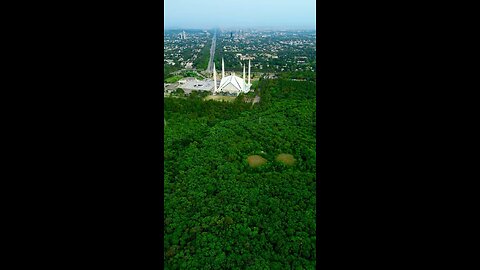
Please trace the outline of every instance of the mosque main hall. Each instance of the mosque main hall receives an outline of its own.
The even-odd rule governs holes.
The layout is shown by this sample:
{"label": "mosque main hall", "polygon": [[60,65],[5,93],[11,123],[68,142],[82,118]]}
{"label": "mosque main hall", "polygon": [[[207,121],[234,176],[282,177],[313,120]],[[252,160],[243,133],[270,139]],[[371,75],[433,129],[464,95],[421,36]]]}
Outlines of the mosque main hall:
{"label": "mosque main hall", "polygon": [[214,82],[213,95],[226,95],[233,96],[233,95],[237,96],[242,93],[249,93],[251,85],[251,64],[249,59],[248,68],[248,83],[246,80],[245,75],[245,65],[243,65],[243,78],[237,77],[233,71],[227,77],[225,74],[224,64],[224,60],[222,57],[222,67],[221,80],[219,84],[217,82],[217,76],[214,62],[213,67],[213,76]]}
{"label": "mosque main hall", "polygon": [[236,76],[234,72],[230,72],[227,76],[225,69],[224,59],[222,57],[222,68],[220,81],[217,80],[217,73],[215,67],[215,63],[213,63],[213,80],[209,78],[210,79],[199,80],[193,77],[184,78],[173,84],[164,83],[164,90],[165,94],[171,93],[179,88],[184,90],[188,96],[192,91],[199,91],[210,92],[214,95],[225,96],[237,96],[243,93],[247,93],[251,91],[251,64],[249,59],[248,66],[248,78],[246,78],[246,67],[243,63],[243,77]]}

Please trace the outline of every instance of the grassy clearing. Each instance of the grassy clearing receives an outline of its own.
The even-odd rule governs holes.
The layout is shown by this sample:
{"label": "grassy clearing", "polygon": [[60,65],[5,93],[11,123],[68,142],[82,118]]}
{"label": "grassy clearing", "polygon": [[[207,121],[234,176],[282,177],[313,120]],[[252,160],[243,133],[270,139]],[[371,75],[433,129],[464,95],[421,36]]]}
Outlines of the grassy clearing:
{"label": "grassy clearing", "polygon": [[178,75],[165,79],[166,84],[167,83],[174,83],[180,80],[181,78],[182,80],[182,76],[179,76]]}
{"label": "grassy clearing", "polygon": [[289,154],[281,153],[283,154],[279,154],[276,158],[277,161],[282,163],[286,165],[290,165],[290,166],[295,164],[295,160],[293,156],[294,155]]}
{"label": "grassy clearing", "polygon": [[265,158],[264,158],[258,155],[252,155],[247,158],[247,161],[251,167],[255,168],[260,166],[268,162],[267,161]]}
{"label": "grassy clearing", "polygon": [[210,95],[204,98],[205,101],[209,100],[220,101],[232,102],[237,98],[233,96],[220,96]]}

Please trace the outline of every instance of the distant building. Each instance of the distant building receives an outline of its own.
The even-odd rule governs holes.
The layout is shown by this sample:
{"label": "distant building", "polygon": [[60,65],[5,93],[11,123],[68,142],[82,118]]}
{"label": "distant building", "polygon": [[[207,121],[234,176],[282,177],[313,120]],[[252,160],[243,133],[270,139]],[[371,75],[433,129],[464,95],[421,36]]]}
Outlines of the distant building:
{"label": "distant building", "polygon": [[240,59],[241,61],[246,60],[253,60],[256,58],[252,56],[242,55],[240,55]]}
{"label": "distant building", "polygon": [[183,31],[180,33],[179,34],[180,39],[186,39],[186,35],[185,31]]}

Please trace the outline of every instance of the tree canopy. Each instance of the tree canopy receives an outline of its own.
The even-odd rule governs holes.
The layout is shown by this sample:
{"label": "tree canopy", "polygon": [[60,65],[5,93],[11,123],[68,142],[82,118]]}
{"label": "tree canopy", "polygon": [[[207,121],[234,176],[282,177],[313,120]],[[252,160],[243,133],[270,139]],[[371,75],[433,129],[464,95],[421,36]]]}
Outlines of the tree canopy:
{"label": "tree canopy", "polygon": [[[257,86],[262,102],[253,106],[239,98],[234,102],[203,101],[201,94],[190,95],[187,99],[165,98],[165,119],[168,124],[165,128],[164,149],[165,182],[164,187],[164,228],[165,269],[314,269],[316,264],[316,226],[315,222],[316,210],[316,126],[315,112],[316,86],[314,81],[261,80]],[[250,166],[247,160],[251,155],[257,155],[266,160],[265,164],[254,168]],[[278,159],[279,155],[284,158],[293,157],[296,161],[288,165]]]}

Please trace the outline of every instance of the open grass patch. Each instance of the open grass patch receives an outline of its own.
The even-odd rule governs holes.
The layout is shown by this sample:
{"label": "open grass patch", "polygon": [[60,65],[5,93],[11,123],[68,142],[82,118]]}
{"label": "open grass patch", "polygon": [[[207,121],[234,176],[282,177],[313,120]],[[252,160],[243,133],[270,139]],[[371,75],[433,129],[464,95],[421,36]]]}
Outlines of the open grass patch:
{"label": "open grass patch", "polygon": [[258,155],[252,155],[247,158],[247,161],[251,167],[255,168],[263,165],[268,161],[266,159]]}
{"label": "open grass patch", "polygon": [[174,83],[180,80],[181,78],[182,80],[182,76],[177,75],[169,78],[166,78],[165,81],[167,83]]}
{"label": "open grass patch", "polygon": [[232,102],[237,98],[234,96],[224,96],[214,95],[210,95],[204,98],[205,101],[209,100],[220,101]]}
{"label": "open grass patch", "polygon": [[278,155],[277,154],[276,161],[277,161],[286,165],[287,165],[291,166],[295,164],[295,160],[293,156],[294,155],[288,154],[283,153]]}

